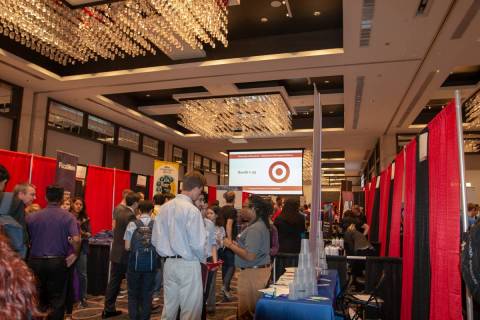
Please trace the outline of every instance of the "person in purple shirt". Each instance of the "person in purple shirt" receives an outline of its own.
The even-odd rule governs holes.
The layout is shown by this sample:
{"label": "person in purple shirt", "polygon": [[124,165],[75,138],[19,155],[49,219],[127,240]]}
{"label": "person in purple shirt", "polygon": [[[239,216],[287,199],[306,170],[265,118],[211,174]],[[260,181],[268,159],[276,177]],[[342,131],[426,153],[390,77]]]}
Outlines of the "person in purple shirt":
{"label": "person in purple shirt", "polygon": [[[28,263],[38,280],[40,307],[42,311],[50,311],[48,319],[59,320],[64,318],[68,268],[74,263],[78,256],[81,241],[76,220],[73,215],[66,213],[59,205],[63,199],[64,189],[55,185],[47,186],[46,192],[46,196],[48,203],[47,207],[33,215],[27,216],[27,223],[30,235],[31,246],[30,255]],[[70,244],[74,248],[73,253],[69,252]]]}

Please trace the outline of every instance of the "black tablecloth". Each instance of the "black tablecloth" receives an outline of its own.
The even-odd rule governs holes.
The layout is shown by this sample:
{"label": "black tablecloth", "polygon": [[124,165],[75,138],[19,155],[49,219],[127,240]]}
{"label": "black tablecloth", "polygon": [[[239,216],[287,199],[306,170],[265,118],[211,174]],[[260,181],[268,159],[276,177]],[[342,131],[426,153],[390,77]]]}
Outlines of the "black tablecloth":
{"label": "black tablecloth", "polygon": [[110,245],[106,244],[94,244],[90,243],[89,250],[87,266],[88,284],[87,289],[87,293],[93,295],[104,295],[105,293],[108,282],[109,264]]}

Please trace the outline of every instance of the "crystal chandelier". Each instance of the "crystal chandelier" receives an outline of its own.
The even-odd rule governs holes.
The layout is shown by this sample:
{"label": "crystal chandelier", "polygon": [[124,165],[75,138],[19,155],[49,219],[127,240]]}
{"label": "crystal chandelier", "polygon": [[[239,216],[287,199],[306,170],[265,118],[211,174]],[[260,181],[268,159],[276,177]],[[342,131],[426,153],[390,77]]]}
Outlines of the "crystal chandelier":
{"label": "crystal chandelier", "polygon": [[480,128],[480,90],[479,90],[471,97],[465,102],[464,107],[466,114],[466,124],[464,128],[468,130],[479,130]]}
{"label": "crystal chandelier", "polygon": [[191,99],[181,100],[182,108],[179,114],[180,119],[179,124],[188,129],[206,138],[213,138],[256,137],[278,135],[283,135],[291,131],[291,116],[288,107],[280,94],[262,94],[260,95],[255,95],[215,98]]}
{"label": "crystal chandelier", "polygon": [[174,50],[183,50],[185,45],[195,49],[203,49],[204,43],[214,47],[217,40],[227,47],[227,0],[131,0],[75,9],[71,9],[58,0],[0,0],[0,33],[62,65],[83,63],[100,58],[113,60],[117,57],[123,58],[127,55],[134,57],[150,53],[155,55],[158,49],[168,54]]}

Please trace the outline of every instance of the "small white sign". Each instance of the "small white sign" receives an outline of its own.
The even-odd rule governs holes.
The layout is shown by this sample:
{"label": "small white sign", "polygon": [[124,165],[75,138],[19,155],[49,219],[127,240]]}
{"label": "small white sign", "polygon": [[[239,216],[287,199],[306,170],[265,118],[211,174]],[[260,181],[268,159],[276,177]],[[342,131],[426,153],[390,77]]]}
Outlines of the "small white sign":
{"label": "small white sign", "polygon": [[146,187],[147,181],[147,177],[142,175],[138,175],[137,178],[137,186],[139,186]]}

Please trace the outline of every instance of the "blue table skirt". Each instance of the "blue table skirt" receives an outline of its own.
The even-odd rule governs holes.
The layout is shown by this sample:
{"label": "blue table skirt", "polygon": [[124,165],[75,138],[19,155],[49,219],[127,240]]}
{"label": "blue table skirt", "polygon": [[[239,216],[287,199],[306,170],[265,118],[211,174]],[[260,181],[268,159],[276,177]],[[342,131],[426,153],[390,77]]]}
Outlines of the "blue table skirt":
{"label": "blue table skirt", "polygon": [[[312,301],[304,299],[296,300],[288,300],[288,297],[281,296],[276,298],[264,297],[259,300],[256,305],[255,319],[260,320],[274,319],[277,320],[306,320],[317,319],[334,320],[335,318],[333,305],[336,297],[340,290],[339,278],[336,270],[328,270],[328,274],[320,278],[319,284],[330,284],[327,286],[318,286],[319,296],[328,298],[328,300],[322,301]],[[323,281],[320,279],[327,279],[331,281]]]}

